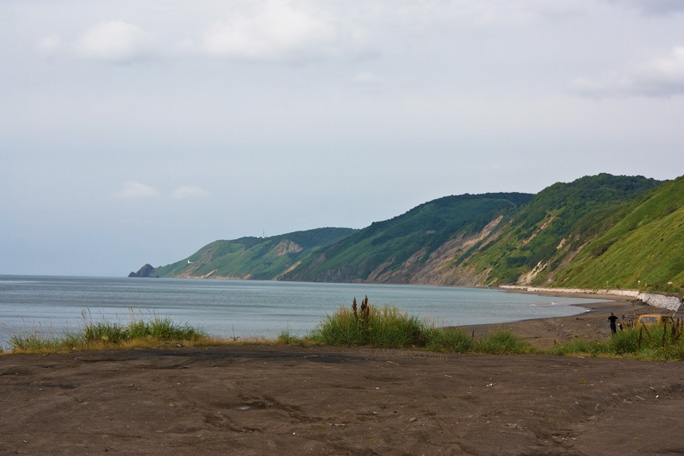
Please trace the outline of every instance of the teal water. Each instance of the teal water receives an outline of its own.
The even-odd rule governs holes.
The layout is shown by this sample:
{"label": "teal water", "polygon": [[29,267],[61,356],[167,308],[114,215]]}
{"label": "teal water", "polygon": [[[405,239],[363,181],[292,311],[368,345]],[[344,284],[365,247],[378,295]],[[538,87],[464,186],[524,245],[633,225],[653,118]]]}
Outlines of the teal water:
{"label": "teal water", "polygon": [[24,331],[37,331],[50,336],[61,336],[67,331],[79,331],[85,320],[129,323],[131,308],[138,318],[168,317],[175,322],[203,329],[212,335],[226,338],[259,336],[276,337],[285,329],[296,335],[304,335],[313,330],[327,314],[332,314],[341,306],[350,306],[354,297],[360,300],[366,295],[375,306],[390,305],[421,318],[427,318],[439,325],[459,325],[508,322],[534,318],[574,315],[586,311],[578,305],[598,300],[569,297],[547,297],[527,294],[507,293],[496,289],[395,285],[346,284],[257,281],[116,278],[15,276],[0,276],[0,345],[7,347],[10,334],[20,334]]}

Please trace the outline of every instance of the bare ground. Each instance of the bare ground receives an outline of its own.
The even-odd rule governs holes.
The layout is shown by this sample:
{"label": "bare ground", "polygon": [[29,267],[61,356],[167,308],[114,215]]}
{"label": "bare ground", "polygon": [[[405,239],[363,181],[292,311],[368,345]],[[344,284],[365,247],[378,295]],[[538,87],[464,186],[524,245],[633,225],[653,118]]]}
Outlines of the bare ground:
{"label": "bare ground", "polygon": [[[91,352],[51,355],[9,355],[0,357],[0,455],[11,454],[210,454],[443,455],[661,455],[684,454],[684,364],[537,355],[505,356],[442,354],[405,350],[348,349],[328,347],[307,348],[263,345]],[[629,302],[611,302],[581,316],[504,325],[539,346],[570,341],[575,335],[609,338],[607,315],[654,310],[634,307]],[[479,334],[498,326],[468,328]]]}

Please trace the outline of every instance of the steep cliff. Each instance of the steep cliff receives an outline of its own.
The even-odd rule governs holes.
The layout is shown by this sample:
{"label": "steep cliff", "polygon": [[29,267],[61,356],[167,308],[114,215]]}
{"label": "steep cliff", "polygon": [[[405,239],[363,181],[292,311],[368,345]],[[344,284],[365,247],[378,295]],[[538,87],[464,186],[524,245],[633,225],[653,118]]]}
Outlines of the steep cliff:
{"label": "steep cliff", "polygon": [[301,265],[282,277],[287,280],[348,282],[403,283],[470,284],[477,281],[477,276],[470,274],[455,274],[448,268],[453,258],[477,243],[493,235],[502,224],[506,224],[521,206],[530,202],[534,195],[517,193],[490,193],[492,194],[450,196],[426,203],[390,220],[374,223],[367,228],[304,259]]}

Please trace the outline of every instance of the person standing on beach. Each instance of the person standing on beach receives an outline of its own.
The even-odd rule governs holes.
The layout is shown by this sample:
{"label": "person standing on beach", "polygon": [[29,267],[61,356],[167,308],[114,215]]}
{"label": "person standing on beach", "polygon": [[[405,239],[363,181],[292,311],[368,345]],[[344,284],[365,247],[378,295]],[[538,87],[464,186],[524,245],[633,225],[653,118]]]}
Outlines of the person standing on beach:
{"label": "person standing on beach", "polygon": [[611,312],[611,314],[608,318],[608,319],[610,323],[610,328],[613,334],[617,333],[616,332],[616,322],[618,319],[618,317],[614,315],[615,314]]}

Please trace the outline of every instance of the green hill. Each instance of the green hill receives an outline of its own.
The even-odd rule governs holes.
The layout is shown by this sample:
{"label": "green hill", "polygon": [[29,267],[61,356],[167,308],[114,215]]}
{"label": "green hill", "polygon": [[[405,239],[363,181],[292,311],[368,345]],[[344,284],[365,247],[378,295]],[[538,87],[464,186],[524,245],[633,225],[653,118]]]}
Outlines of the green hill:
{"label": "green hill", "polygon": [[617,223],[597,238],[588,243],[568,265],[559,271],[551,285],[566,287],[594,287],[644,289],[675,292],[684,286],[684,176],[663,184],[652,191],[635,200],[619,214]]}
{"label": "green hill", "polygon": [[660,182],[642,177],[614,176],[607,174],[580,178],[570,183],[556,183],[537,194],[528,206],[523,207],[498,238],[463,261],[462,273],[485,275],[487,284],[496,285],[511,283],[545,285],[552,281],[556,270],[571,261],[587,242],[599,236],[618,222],[633,200],[657,186]]}
{"label": "green hill", "polygon": [[535,195],[512,193],[449,196],[425,203],[395,218],[375,223],[364,229],[326,228],[264,238],[249,237],[231,241],[217,241],[204,247],[187,259],[155,269],[146,265],[138,274],[162,277],[198,277],[343,282],[402,283],[476,286],[511,284],[581,288],[639,288],[674,292],[684,288],[684,176],[672,181],[662,182],[639,176],[600,175],[581,178],[569,183],[556,183]]}
{"label": "green hill", "polygon": [[458,277],[437,279],[434,269],[457,250],[461,250],[471,241],[491,232],[520,207],[530,201],[533,195],[518,193],[492,193],[481,195],[465,195],[444,197],[421,205],[395,218],[382,222],[377,222],[353,235],[338,242],[305,259],[299,267],[284,275],[285,280],[348,282],[360,281],[402,283],[420,283],[437,281],[452,284],[458,283]]}
{"label": "green hill", "polygon": [[353,234],[356,230],[345,228],[321,228],[312,230],[296,232],[266,238],[256,237],[246,237],[231,241],[221,240],[206,245],[188,258],[166,266],[156,268],[147,275],[154,277],[204,278],[208,277],[264,280],[277,279],[285,272],[294,267],[305,257],[323,246],[333,243]]}

